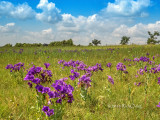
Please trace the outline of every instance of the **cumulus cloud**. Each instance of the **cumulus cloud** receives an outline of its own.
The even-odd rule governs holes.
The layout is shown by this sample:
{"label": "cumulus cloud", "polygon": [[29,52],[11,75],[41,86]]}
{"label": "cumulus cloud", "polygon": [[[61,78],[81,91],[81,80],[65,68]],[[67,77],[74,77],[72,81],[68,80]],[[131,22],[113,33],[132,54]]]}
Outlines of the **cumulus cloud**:
{"label": "cumulus cloud", "polygon": [[52,23],[56,23],[62,20],[62,15],[61,17],[60,10],[59,9],[55,7],[55,4],[51,2],[49,3],[48,4],[48,0],[40,0],[40,2],[37,6],[37,8],[42,10],[44,12],[40,13],[37,13],[36,18],[41,21],[50,23],[54,24]]}
{"label": "cumulus cloud", "polygon": [[2,33],[6,33],[15,32],[15,23],[9,23],[3,26],[0,25],[0,32]]}
{"label": "cumulus cloud", "polygon": [[0,4],[0,16],[7,16],[23,20],[34,18],[35,14],[35,11],[26,3],[20,4],[16,6],[15,7],[12,3],[4,1],[1,1]]}
{"label": "cumulus cloud", "polygon": [[136,15],[140,12],[141,12],[142,9],[148,7],[150,4],[150,0],[115,0],[115,2],[113,3],[109,2],[107,8],[103,11],[107,11],[105,12],[115,14],[117,15],[128,16]]}

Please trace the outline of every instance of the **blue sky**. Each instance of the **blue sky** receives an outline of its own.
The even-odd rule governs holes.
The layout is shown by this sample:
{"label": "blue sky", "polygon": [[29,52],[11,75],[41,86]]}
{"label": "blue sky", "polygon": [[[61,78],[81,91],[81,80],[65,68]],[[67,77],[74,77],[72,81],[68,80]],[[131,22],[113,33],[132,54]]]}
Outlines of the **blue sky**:
{"label": "blue sky", "polygon": [[8,43],[14,44],[18,42],[21,43],[49,43],[53,41],[59,41],[72,38],[75,44],[88,45],[93,39],[97,39],[101,40],[102,45],[111,44],[119,44],[122,36],[126,35],[131,37],[130,43],[142,44],[146,44],[148,36],[147,31],[151,31],[152,32],[156,31],[160,31],[160,0],[31,0],[10,0],[6,1],[1,0],[0,3],[0,46],[4,45]]}

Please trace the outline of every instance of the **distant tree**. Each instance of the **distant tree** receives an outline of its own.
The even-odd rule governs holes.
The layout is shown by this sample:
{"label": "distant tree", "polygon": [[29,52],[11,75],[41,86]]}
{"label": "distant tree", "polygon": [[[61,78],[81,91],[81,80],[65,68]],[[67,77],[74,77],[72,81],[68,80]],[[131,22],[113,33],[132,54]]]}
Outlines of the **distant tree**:
{"label": "distant tree", "polygon": [[121,40],[120,44],[123,45],[129,44],[128,43],[130,39],[130,37],[124,36],[121,38]]}
{"label": "distant tree", "polygon": [[48,46],[48,44],[44,43],[43,46]]}
{"label": "distant tree", "polygon": [[4,47],[12,47],[12,44],[5,44]]}
{"label": "distant tree", "polygon": [[96,39],[94,39],[93,41],[92,39],[92,45],[93,43],[96,47],[98,44],[101,44],[101,41]]}
{"label": "distant tree", "polygon": [[22,43],[17,43],[16,42],[15,47],[24,47],[24,44]]}
{"label": "distant tree", "polygon": [[49,46],[74,46],[73,41],[74,40],[70,39],[68,40],[58,41],[50,42]]}
{"label": "distant tree", "polygon": [[159,37],[160,35],[160,33],[158,31],[154,31],[153,35],[149,30],[148,32],[149,36],[150,36],[147,41],[147,44],[155,44],[160,42],[160,41],[156,41],[158,35]]}
{"label": "distant tree", "polygon": [[90,42],[88,46],[93,46],[92,42],[91,44]]}

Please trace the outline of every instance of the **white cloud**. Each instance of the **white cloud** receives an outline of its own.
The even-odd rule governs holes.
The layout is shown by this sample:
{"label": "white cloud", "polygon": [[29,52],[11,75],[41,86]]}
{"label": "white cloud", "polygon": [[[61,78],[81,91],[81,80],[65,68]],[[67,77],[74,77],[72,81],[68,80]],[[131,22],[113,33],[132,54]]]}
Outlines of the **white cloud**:
{"label": "white cloud", "polygon": [[14,6],[12,3],[4,1],[1,1],[0,4],[0,16],[7,16],[23,20],[34,18],[35,12],[27,3],[16,5],[18,6]]}
{"label": "white cloud", "polygon": [[10,15],[16,18],[22,19],[22,20],[34,18],[35,14],[35,12],[30,6],[29,7],[27,3],[23,3],[25,4],[19,5],[16,7],[15,7],[14,11],[12,11],[11,10]]}
{"label": "white cloud", "polygon": [[116,15],[130,16],[135,15],[140,12],[141,12],[142,9],[149,6],[150,4],[150,0],[115,0],[115,2],[113,3],[109,2],[107,8],[103,11],[106,11],[107,13],[118,14]]}
{"label": "white cloud", "polygon": [[62,20],[62,16],[60,14],[60,10],[59,9],[55,7],[55,4],[51,2],[49,3],[48,4],[48,0],[40,0],[40,2],[37,6],[38,9],[42,9],[43,12],[41,13],[37,13],[36,18],[41,21],[50,23],[54,24],[52,23],[56,23]]}
{"label": "white cloud", "polygon": [[52,28],[48,28],[48,29],[43,30],[39,32],[29,32],[31,31],[27,32],[26,33],[24,37],[23,35],[23,39],[27,41],[28,38],[29,40],[37,43],[51,43],[49,42],[54,41],[55,36],[53,32]]}
{"label": "white cloud", "polygon": [[15,32],[15,23],[9,23],[3,26],[0,25],[0,32],[2,33],[6,33]]}

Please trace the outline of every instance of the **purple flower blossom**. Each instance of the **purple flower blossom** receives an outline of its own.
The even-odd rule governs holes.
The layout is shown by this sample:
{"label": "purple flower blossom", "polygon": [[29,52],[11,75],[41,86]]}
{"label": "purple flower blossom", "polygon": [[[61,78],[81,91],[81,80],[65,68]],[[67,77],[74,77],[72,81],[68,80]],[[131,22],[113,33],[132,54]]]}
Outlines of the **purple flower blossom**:
{"label": "purple flower blossom", "polygon": [[63,101],[61,100],[67,100],[67,102],[71,102],[72,99],[73,101],[73,95],[71,95],[74,89],[71,85],[67,85],[64,81],[60,80],[56,80],[55,83],[54,83],[50,86],[54,87],[55,91],[53,92],[50,91],[48,94],[50,97],[51,98],[57,98],[59,99],[55,102],[60,103]]}
{"label": "purple flower blossom", "polygon": [[160,101],[159,104],[158,103],[157,107],[160,107]]}
{"label": "purple flower blossom", "polygon": [[49,63],[44,63],[44,64],[46,68],[47,70],[50,65]]}
{"label": "purple flower blossom", "polygon": [[46,112],[50,109],[49,108],[48,106],[43,106],[42,111]]}
{"label": "purple flower blossom", "polygon": [[134,58],[133,62],[134,61],[139,62],[139,58]]}
{"label": "purple flower blossom", "polygon": [[136,83],[135,81],[134,85],[139,86],[143,83],[142,82]]}
{"label": "purple flower blossom", "polygon": [[116,67],[118,69],[116,70],[126,71],[126,66],[122,63],[118,63]]}
{"label": "purple flower blossom", "polygon": [[48,87],[44,87],[42,93],[49,93],[50,92],[50,88]]}
{"label": "purple flower blossom", "polygon": [[153,56],[152,58],[154,61],[155,57],[155,56]]}
{"label": "purple flower blossom", "polygon": [[40,79],[38,78],[36,78],[32,80],[33,83],[38,84],[40,83]]}
{"label": "purple flower blossom", "polygon": [[84,75],[79,78],[78,86],[79,84],[82,88],[83,87],[87,88],[91,86],[91,81],[90,77],[87,77],[87,75]]}
{"label": "purple flower blossom", "polygon": [[6,69],[10,69],[10,72],[15,71],[19,71],[22,67],[24,70],[24,63],[18,62],[20,63],[15,64],[14,66],[11,64],[7,65],[6,68]]}
{"label": "purple flower blossom", "polygon": [[47,106],[43,106],[42,111],[44,111],[44,113],[48,116],[50,116],[54,114],[54,109],[51,109]]}
{"label": "purple flower blossom", "polygon": [[138,74],[143,75],[144,73],[143,74],[144,70],[143,69],[139,69],[139,71],[137,71]]}
{"label": "purple flower blossom", "polygon": [[12,64],[8,64],[6,67],[6,69],[12,69],[13,67],[13,65]]}
{"label": "purple flower blossom", "polygon": [[110,76],[108,76],[108,81],[112,84],[114,84],[114,81],[112,77]]}
{"label": "purple flower blossom", "polygon": [[37,92],[41,92],[42,94],[44,87],[41,85],[37,85],[35,88],[39,91]]}
{"label": "purple flower blossom", "polygon": [[27,74],[25,78],[23,79],[26,80],[32,80],[30,81],[34,80],[34,75],[30,74]]}
{"label": "purple flower blossom", "polygon": [[70,80],[75,80],[75,78],[78,78],[80,74],[81,73],[76,72],[72,69],[71,68],[71,73],[73,73],[73,75],[68,76],[72,79]]}
{"label": "purple flower blossom", "polygon": [[107,63],[107,65],[106,66],[110,68],[112,64],[113,63]]}
{"label": "purple flower blossom", "polygon": [[142,56],[140,59],[140,61],[147,62],[151,61],[148,59],[150,58],[144,57]]}

